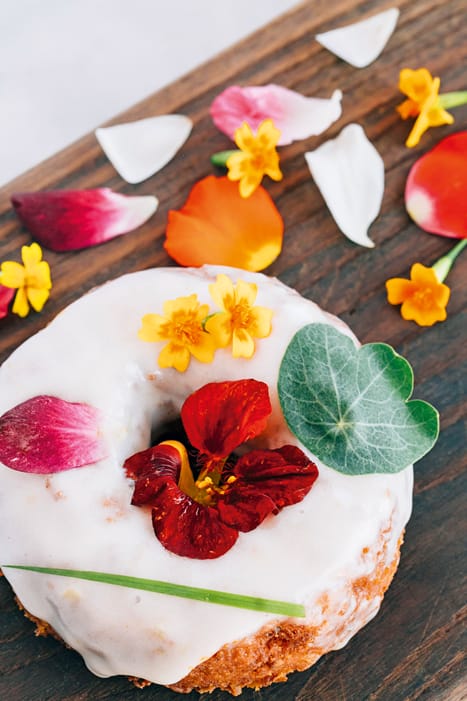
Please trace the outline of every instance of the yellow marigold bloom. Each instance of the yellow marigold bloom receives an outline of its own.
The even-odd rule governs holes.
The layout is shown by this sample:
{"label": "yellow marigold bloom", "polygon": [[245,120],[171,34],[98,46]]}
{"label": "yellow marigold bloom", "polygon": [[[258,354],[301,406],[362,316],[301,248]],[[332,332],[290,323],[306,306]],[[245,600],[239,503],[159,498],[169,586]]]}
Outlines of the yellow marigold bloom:
{"label": "yellow marigold bloom", "polygon": [[12,311],[22,317],[27,316],[31,306],[36,311],[41,311],[50,294],[52,286],[49,263],[42,260],[42,249],[36,242],[28,246],[23,246],[21,252],[23,264],[12,261],[2,262],[0,270],[0,284],[8,288],[17,289]]}
{"label": "yellow marigold bloom", "polygon": [[253,306],[257,296],[257,285],[239,280],[235,286],[225,274],[219,274],[216,283],[209,285],[209,290],[214,302],[223,310],[210,316],[205,325],[206,330],[212,335],[218,347],[225,347],[232,343],[232,353],[233,357],[251,358],[255,351],[255,345],[254,338],[264,338],[270,335],[272,328],[271,322],[272,316],[272,310],[261,306]]}
{"label": "yellow marigold bloom", "polygon": [[228,178],[232,181],[240,181],[239,190],[241,197],[248,198],[259,186],[264,175],[268,175],[273,180],[280,181],[283,176],[279,166],[279,158],[276,148],[281,132],[275,127],[271,119],[266,119],[259,126],[255,136],[246,121],[235,132],[235,143],[241,151],[231,154],[225,163],[228,169]]}
{"label": "yellow marigold bloom", "polygon": [[403,119],[410,117],[417,117],[416,121],[406,142],[406,147],[413,147],[418,144],[423,133],[430,127],[453,123],[455,118],[441,106],[439,93],[440,83],[440,77],[433,78],[427,69],[423,68],[416,70],[402,69],[400,73],[399,89],[409,97],[396,108]]}
{"label": "yellow marigold bloom", "polygon": [[389,303],[394,305],[401,304],[401,315],[406,320],[412,320],[421,326],[430,326],[439,321],[444,321],[447,315],[446,308],[450,295],[450,288],[441,282],[433,268],[425,266],[416,262],[411,268],[410,279],[397,278],[389,279],[386,283],[387,294]]}
{"label": "yellow marigold bloom", "polygon": [[200,305],[196,293],[192,295],[165,302],[163,306],[164,316],[157,314],[147,314],[142,319],[142,326],[137,334],[141,340],[149,342],[159,342],[168,341],[158,356],[158,365],[163,368],[173,367],[180,372],[184,372],[188,367],[192,355],[201,362],[206,363],[212,362],[216,347],[213,339],[203,328],[203,323],[209,313],[209,305]]}

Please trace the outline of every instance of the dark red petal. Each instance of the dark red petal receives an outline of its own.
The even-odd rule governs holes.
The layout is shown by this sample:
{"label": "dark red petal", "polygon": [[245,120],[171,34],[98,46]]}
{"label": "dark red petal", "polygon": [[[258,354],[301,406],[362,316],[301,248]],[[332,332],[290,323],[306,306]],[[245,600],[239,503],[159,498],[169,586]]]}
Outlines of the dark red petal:
{"label": "dark red petal", "polygon": [[243,532],[247,532],[256,528],[268,515],[277,511],[274,501],[268,496],[260,492],[256,487],[243,483],[238,490],[233,488],[220,498],[217,504],[217,508],[222,521],[229,526]]}
{"label": "dark red petal", "polygon": [[248,509],[242,508],[242,502],[251,503],[255,498],[261,506],[260,514],[265,507],[264,497],[268,498],[273,506],[254,527],[260,523],[268,513],[277,513],[284,507],[300,502],[310,490],[318,475],[318,470],[315,464],[306,457],[301,450],[294,446],[288,445],[275,450],[256,450],[246,454],[239,459],[233,471],[237,479],[217,505],[221,517],[225,522],[241,531],[250,530],[251,519],[248,518]]}
{"label": "dark red petal", "polygon": [[238,532],[222,522],[217,511],[213,508],[199,504],[179,490],[175,484],[168,484],[165,489],[160,492],[157,505],[153,508],[152,517],[155,534],[165,548],[178,555],[198,559],[214,559],[226,553],[236,543]]}
{"label": "dark red petal", "polygon": [[124,466],[127,476],[135,480],[135,488],[131,503],[136,506],[153,505],[161,489],[169,483],[177,484],[179,479],[181,464],[180,454],[177,449],[169,445],[164,444],[155,446],[135,454],[125,461]]}
{"label": "dark red petal", "polygon": [[91,190],[49,191],[33,193],[17,193],[12,195],[11,201],[19,218],[38,241],[48,248],[57,251],[75,250],[99,244],[117,236],[133,230],[145,222],[157,209],[157,199],[152,196],[131,197],[112,192],[108,187]]}
{"label": "dark red petal", "polygon": [[269,398],[268,387],[265,383],[250,379],[245,380],[210,383],[202,387],[187,398],[181,410],[181,418],[190,443],[200,452],[213,457],[226,457],[240,445],[250,439],[257,436],[264,430],[269,416],[272,410]]}
{"label": "dark red petal", "polygon": [[124,466],[128,476],[136,480],[134,493],[131,503],[136,506],[148,505],[152,507],[152,519],[155,535],[166,549],[178,555],[200,559],[209,559],[219,557],[232,547],[238,537],[238,533],[220,520],[217,511],[213,508],[199,504],[181,490],[178,486],[181,464],[180,454],[177,449],[169,445],[162,444],[140,452],[127,459]]}
{"label": "dark red petal", "polygon": [[8,313],[9,309],[9,305],[16,292],[15,289],[8,288],[0,284],[0,318],[5,317]]}
{"label": "dark red petal", "polygon": [[423,229],[428,232],[456,238],[467,238],[467,228],[466,204],[467,196],[467,130],[447,136],[431,150],[416,161],[409,173],[405,191],[406,208],[413,220]]}
{"label": "dark red petal", "polygon": [[81,403],[70,403],[53,396],[41,395],[28,400],[14,407],[0,417],[0,461],[8,467],[17,471],[41,474],[50,474],[94,463],[104,458],[107,454],[103,440],[99,434],[100,426],[100,416],[98,410],[89,405]]}

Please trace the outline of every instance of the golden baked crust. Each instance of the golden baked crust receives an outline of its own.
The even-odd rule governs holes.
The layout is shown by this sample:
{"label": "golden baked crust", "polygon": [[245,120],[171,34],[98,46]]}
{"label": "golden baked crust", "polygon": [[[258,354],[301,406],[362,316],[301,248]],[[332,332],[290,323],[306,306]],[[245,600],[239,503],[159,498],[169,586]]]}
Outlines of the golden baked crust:
{"label": "golden baked crust", "polygon": [[[320,623],[316,625],[307,625],[285,620],[266,625],[254,636],[223,646],[219,651],[196,667],[180,681],[168,686],[175,691],[187,694],[194,689],[200,692],[210,692],[217,688],[230,692],[234,696],[239,695],[244,687],[258,689],[276,682],[287,680],[287,675],[295,671],[303,671],[315,663],[323,654],[343,646],[350,637],[373,617],[397,569],[404,532],[400,536],[394,557],[388,565],[387,558],[388,541],[391,535],[391,526],[382,531],[377,545],[372,548],[364,548],[361,554],[362,559],[371,558],[375,564],[372,572],[368,575],[351,581],[347,586],[348,598],[333,602],[326,593],[317,602],[321,609]],[[36,635],[51,635],[60,638],[49,624],[30,614],[17,598],[18,605],[26,617],[36,623]],[[141,689],[151,683],[131,676],[130,680]],[[338,628],[329,625],[328,619],[339,620]]]}

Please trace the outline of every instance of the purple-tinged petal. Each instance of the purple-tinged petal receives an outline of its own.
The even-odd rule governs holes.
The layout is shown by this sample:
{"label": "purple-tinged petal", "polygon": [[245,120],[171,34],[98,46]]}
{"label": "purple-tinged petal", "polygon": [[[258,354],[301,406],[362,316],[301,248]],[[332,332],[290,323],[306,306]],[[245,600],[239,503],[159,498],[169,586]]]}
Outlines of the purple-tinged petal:
{"label": "purple-tinged petal", "polygon": [[237,128],[245,122],[255,131],[265,119],[272,119],[275,125],[281,132],[278,145],[284,145],[322,133],[341,116],[341,104],[342,94],[340,90],[336,90],[330,99],[307,97],[299,93],[274,84],[263,86],[253,86],[247,87],[231,86],[216,97],[211,106],[211,115],[215,125],[232,139]]}
{"label": "purple-tinged petal", "polygon": [[53,396],[41,395],[32,398],[12,408],[0,417],[0,461],[9,468],[22,472],[41,474],[51,474],[95,463],[106,457],[107,453],[100,431],[100,414],[94,407],[83,403],[71,403]]}
{"label": "purple-tinged petal", "polygon": [[158,201],[154,196],[127,196],[113,192],[108,187],[91,190],[50,191],[13,194],[11,200],[18,216],[29,231],[41,244],[55,251],[76,250],[96,245],[133,230],[140,226],[152,216],[157,209]]}
{"label": "purple-tinged petal", "polygon": [[5,317],[8,313],[9,309],[9,305],[15,294],[17,290],[10,288],[8,288],[0,284],[0,319]]}

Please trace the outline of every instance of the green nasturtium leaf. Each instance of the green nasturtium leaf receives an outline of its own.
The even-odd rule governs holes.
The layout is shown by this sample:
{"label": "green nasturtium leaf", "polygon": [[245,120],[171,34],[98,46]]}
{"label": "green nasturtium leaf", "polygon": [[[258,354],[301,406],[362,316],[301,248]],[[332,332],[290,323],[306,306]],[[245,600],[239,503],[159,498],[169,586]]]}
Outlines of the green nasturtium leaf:
{"label": "green nasturtium leaf", "polygon": [[439,432],[439,415],[435,408],[421,400],[408,401],[413,391],[413,373],[409,363],[385,343],[370,343],[357,348],[351,339],[330,325],[315,323],[304,327],[295,334],[284,355],[279,372],[278,389],[282,410],[291,431],[323,463],[345,474],[352,475],[400,471],[422,457],[433,447]]}

